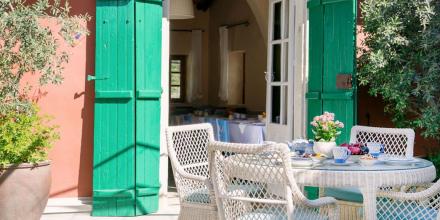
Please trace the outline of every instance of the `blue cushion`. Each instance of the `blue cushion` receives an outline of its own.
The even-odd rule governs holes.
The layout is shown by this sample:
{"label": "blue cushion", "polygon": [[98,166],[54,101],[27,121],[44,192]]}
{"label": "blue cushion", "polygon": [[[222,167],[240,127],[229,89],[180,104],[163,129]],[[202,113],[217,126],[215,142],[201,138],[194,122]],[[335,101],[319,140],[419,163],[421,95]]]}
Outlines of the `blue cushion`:
{"label": "blue cushion", "polygon": [[272,214],[260,212],[252,212],[241,216],[236,220],[269,220],[287,220],[286,216]]}
{"label": "blue cushion", "polygon": [[409,204],[405,202],[398,202],[396,201],[391,203],[391,206],[383,207],[378,208],[378,220],[390,220],[388,219],[397,220],[433,220],[437,219],[437,210],[415,204]]}
{"label": "blue cushion", "polygon": [[[270,209],[258,209],[253,212],[250,212],[243,215],[236,219],[239,220],[287,220],[287,216],[285,212],[285,209],[272,210],[270,213]],[[298,220],[302,220],[319,219],[323,220],[329,218],[326,216],[322,216],[315,212],[310,209],[305,210],[303,209],[296,209],[291,217],[291,219]]]}
{"label": "blue cushion", "polygon": [[362,194],[359,189],[360,188],[348,187],[346,188],[325,188],[324,191],[324,195],[326,196],[333,197],[338,200],[347,201],[352,202],[363,203],[363,198]]}
{"label": "blue cushion", "polygon": [[[207,189],[197,189],[184,198],[184,200],[189,202],[196,203],[201,203],[203,204],[210,203],[210,197],[209,193]],[[243,192],[254,194],[261,190],[262,189],[258,186],[254,184],[251,184],[247,185],[231,185],[229,188],[230,191],[241,190],[245,191]]]}
{"label": "blue cushion", "polygon": [[200,203],[205,204],[210,203],[210,197],[209,193],[207,189],[197,189],[184,198],[184,200],[189,202],[196,203]]}

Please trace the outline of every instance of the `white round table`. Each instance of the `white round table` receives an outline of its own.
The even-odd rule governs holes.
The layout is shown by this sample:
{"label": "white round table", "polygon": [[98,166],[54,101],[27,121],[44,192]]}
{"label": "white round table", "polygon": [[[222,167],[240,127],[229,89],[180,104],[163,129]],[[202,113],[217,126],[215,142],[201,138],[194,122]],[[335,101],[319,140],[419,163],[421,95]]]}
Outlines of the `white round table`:
{"label": "white round table", "polygon": [[368,220],[372,220],[376,219],[376,193],[379,187],[396,186],[413,185],[422,183],[431,182],[435,179],[436,175],[435,168],[431,162],[421,159],[417,159],[417,162],[410,165],[394,165],[380,164],[372,166],[362,166],[356,163],[348,166],[337,166],[332,164],[331,160],[325,161],[322,164],[307,168],[296,167],[292,166],[295,179],[298,185],[306,186],[327,187],[359,187],[362,193],[364,204],[364,218]]}

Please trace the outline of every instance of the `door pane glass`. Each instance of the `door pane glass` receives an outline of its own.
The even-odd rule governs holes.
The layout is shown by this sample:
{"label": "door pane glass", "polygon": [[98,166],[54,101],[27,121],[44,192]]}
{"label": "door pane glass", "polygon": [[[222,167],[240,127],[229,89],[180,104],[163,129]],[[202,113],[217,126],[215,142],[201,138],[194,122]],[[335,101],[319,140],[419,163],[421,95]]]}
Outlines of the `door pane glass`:
{"label": "door pane glass", "polygon": [[278,2],[274,4],[273,21],[274,19],[273,26],[273,40],[277,40],[281,39],[281,16],[282,2]]}
{"label": "door pane glass", "polygon": [[280,79],[281,75],[281,44],[275,44],[274,46],[273,44],[272,64],[272,68],[273,80],[271,81],[278,82],[282,79]]}
{"label": "door pane glass", "polygon": [[171,85],[176,86],[180,86],[181,84],[181,74],[179,73],[172,73],[171,76]]}
{"label": "door pane glass", "polygon": [[286,0],[285,3],[284,8],[285,6],[284,15],[284,38],[288,38],[289,36],[289,12],[290,14],[289,10],[290,6],[289,5],[289,0]]}
{"label": "door pane glass", "polygon": [[174,99],[180,99],[181,97],[180,91],[181,91],[179,86],[172,86],[171,89],[171,98]]}
{"label": "door pane glass", "polygon": [[282,111],[281,123],[285,125],[287,125],[288,117],[288,86],[283,86],[282,89],[282,96],[283,102],[281,108],[282,106]]}
{"label": "door pane glass", "polygon": [[272,89],[272,99],[271,108],[272,112],[271,119],[272,123],[276,123],[279,124],[281,119],[280,118],[280,109],[281,91],[280,86],[273,86]]}
{"label": "door pane glass", "polygon": [[171,72],[181,72],[181,61],[179,60],[172,60],[171,63]]}
{"label": "door pane glass", "polygon": [[289,63],[289,44],[284,42],[283,47],[284,52],[283,50],[284,55],[283,60],[283,67],[284,65],[283,72],[282,76],[283,75],[282,79],[285,83],[286,82],[290,79],[288,79]]}

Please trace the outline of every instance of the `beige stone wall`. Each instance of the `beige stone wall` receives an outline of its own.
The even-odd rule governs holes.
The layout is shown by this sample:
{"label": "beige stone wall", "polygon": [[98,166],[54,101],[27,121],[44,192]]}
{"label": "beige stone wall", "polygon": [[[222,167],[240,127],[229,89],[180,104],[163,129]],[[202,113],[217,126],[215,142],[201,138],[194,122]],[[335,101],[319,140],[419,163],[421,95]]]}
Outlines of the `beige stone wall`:
{"label": "beige stone wall", "polygon": [[[195,18],[186,20],[172,20],[170,24],[171,26],[171,30],[176,29],[203,29],[202,56],[203,57],[202,64],[202,78],[203,84],[202,88],[203,96],[202,100],[197,104],[201,104],[199,105],[209,104],[208,98],[209,90],[208,80],[209,78],[209,51],[210,47],[209,40],[209,27],[210,15],[209,11],[205,12],[195,10]],[[191,51],[191,32],[175,32],[171,31],[170,36],[170,55],[189,55]],[[191,64],[191,60],[188,60],[187,66],[189,70]]]}
{"label": "beige stone wall", "polygon": [[266,89],[266,85],[264,77],[264,72],[266,71],[267,59],[267,43],[264,38],[255,17],[246,1],[247,0],[222,0],[220,1],[215,1],[210,10],[210,42],[215,42],[210,44],[210,57],[209,98],[210,104],[220,106],[225,105],[218,99],[219,77],[219,43],[218,27],[227,24],[232,24],[246,20],[250,22],[250,26],[240,26],[229,29],[230,46],[232,50],[241,50],[246,52],[245,89],[245,106],[252,111],[265,111]]}
{"label": "beige stone wall", "polygon": [[[223,0],[219,1],[215,1],[211,8],[206,12],[196,11],[196,15],[195,19],[185,20],[173,20],[171,23],[171,29],[204,29],[203,38],[203,88],[204,98],[200,104],[208,104],[214,106],[226,106],[226,104],[220,101],[218,97],[219,79],[219,38],[218,29],[221,25],[237,23],[243,21],[249,21],[250,25],[246,27],[242,26],[231,28],[229,34],[231,50],[241,50],[246,52],[245,81],[245,107],[252,111],[265,111],[266,89],[264,74],[266,70],[267,60],[267,34],[263,35],[267,30],[267,13],[263,13],[267,8],[267,0],[264,0],[259,3],[255,3],[256,0]],[[191,32],[171,32],[171,54],[182,55],[188,55],[191,50]],[[254,2],[248,5],[248,1]],[[253,4],[253,9],[249,6]],[[253,11],[258,14],[254,15]],[[256,16],[259,18],[257,21]]]}

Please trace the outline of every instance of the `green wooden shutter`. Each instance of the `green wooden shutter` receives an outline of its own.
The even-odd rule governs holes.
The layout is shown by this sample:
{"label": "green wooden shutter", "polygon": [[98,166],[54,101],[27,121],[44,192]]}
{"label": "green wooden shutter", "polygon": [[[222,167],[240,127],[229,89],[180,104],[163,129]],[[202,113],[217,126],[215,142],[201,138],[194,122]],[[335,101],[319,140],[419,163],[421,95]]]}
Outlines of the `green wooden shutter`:
{"label": "green wooden shutter", "polygon": [[141,215],[156,212],[158,208],[159,190],[159,170],[160,148],[160,98],[162,93],[161,82],[161,55],[162,21],[162,0],[137,0],[136,3],[136,103],[136,214]]}
{"label": "green wooden shutter", "polygon": [[96,15],[96,71],[95,76],[90,76],[88,80],[95,80],[94,176],[93,181],[93,216],[131,216],[149,214],[157,211],[159,195],[160,123],[161,72],[162,0],[97,0]]}
{"label": "green wooden shutter", "polygon": [[135,131],[134,68],[134,2],[129,0],[96,0],[96,42],[95,95],[94,160],[93,191],[93,216],[134,216],[135,186],[135,154],[134,149]]}
{"label": "green wooden shutter", "polygon": [[[356,124],[356,86],[353,82],[353,88],[349,89],[341,89],[336,86],[337,74],[351,74],[354,80],[355,76],[356,60],[355,56],[356,46],[356,0],[312,0],[308,2],[310,27],[309,56],[309,90],[307,94],[308,106],[308,121],[311,121],[313,117],[327,111],[335,113],[337,119],[345,123],[345,127],[342,132],[342,134],[338,139],[338,143],[348,142],[350,137],[350,131],[352,126]],[[312,137],[311,128],[309,124],[308,135]]]}

